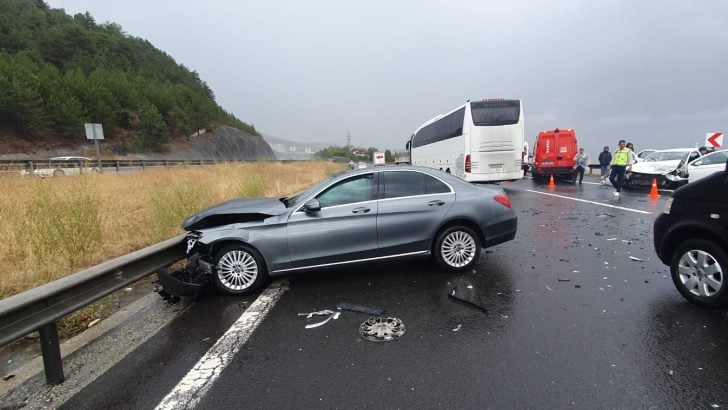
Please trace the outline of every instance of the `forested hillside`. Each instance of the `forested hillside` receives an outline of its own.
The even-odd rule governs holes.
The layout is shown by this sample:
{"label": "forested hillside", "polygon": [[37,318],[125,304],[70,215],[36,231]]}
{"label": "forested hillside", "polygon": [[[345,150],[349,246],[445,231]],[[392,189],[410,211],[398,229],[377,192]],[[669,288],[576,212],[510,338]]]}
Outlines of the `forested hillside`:
{"label": "forested hillside", "polygon": [[84,134],[83,123],[102,123],[107,142],[121,150],[136,151],[163,150],[172,136],[187,135],[201,128],[210,129],[219,124],[230,125],[254,135],[259,135],[253,126],[246,124],[221,108],[215,101],[212,90],[197,75],[145,40],[127,35],[118,24],[110,23],[98,24],[89,13],[69,16],[61,9],[51,9],[42,0],[0,0],[0,138],[4,134],[39,140],[51,136],[77,139]]}

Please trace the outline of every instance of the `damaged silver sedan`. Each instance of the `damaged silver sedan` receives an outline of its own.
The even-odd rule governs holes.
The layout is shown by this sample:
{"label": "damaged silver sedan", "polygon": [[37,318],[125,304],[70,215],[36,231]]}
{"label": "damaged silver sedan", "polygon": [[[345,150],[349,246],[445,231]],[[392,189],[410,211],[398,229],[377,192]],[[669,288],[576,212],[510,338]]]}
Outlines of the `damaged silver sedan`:
{"label": "damaged silver sedan", "polygon": [[251,293],[261,288],[271,275],[309,269],[430,254],[444,269],[451,271],[465,271],[477,262],[482,249],[513,239],[517,228],[517,217],[504,190],[496,185],[476,186],[443,172],[426,168],[405,166],[385,167],[358,169],[328,177],[305,191],[283,198],[234,199],[201,211],[185,220],[181,227],[187,231],[187,275],[211,279],[218,289],[227,294],[240,295]]}

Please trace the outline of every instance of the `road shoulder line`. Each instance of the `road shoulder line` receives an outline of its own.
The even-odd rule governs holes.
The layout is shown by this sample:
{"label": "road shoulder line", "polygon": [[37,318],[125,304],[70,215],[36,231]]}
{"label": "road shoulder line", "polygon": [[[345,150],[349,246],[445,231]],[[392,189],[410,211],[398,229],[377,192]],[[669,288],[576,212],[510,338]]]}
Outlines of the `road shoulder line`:
{"label": "road shoulder line", "polygon": [[581,202],[593,204],[627,211],[632,212],[644,214],[651,214],[651,212],[645,211],[613,205],[603,203],[599,202],[570,197],[551,193],[544,192],[528,189],[524,190],[528,192],[534,193],[566,199]]}
{"label": "road shoulder line", "polygon": [[194,408],[204,396],[224,370],[231,360],[270,311],[288,287],[287,282],[278,282],[269,286],[242,314],[175,387],[156,407],[156,409],[167,409]]}

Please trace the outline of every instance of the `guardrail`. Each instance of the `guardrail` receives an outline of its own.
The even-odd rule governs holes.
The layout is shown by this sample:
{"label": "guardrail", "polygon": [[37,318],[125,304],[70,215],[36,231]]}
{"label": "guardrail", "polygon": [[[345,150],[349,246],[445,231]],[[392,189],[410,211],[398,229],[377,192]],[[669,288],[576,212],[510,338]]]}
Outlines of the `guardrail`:
{"label": "guardrail", "polygon": [[[121,168],[141,168],[187,166],[211,165],[235,163],[253,163],[260,160],[215,160],[197,159],[193,160],[183,159],[155,159],[151,160],[101,160],[101,169],[114,169],[118,172]],[[24,170],[31,171],[35,169],[50,168],[81,168],[88,169],[97,168],[99,164],[97,160],[87,161],[63,161],[43,159],[5,160],[0,160],[0,170],[7,172],[20,171]],[[290,162],[293,160],[271,160],[269,161]]]}
{"label": "guardrail", "polygon": [[12,342],[35,331],[39,331],[46,381],[50,384],[61,384],[64,380],[63,370],[56,322],[66,315],[76,311],[155,272],[180,260],[185,257],[184,234],[168,240],[108,261],[47,284],[10,297],[0,301],[0,347]]}

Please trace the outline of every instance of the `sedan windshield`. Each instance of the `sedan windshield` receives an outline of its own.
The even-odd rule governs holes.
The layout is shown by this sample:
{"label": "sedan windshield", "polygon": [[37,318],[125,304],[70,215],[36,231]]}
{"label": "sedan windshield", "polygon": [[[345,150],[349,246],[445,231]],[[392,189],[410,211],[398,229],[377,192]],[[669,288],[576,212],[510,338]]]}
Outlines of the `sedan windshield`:
{"label": "sedan windshield", "polygon": [[665,161],[676,160],[681,160],[685,158],[688,154],[688,152],[670,151],[658,151],[654,152],[645,158],[645,162]]}

